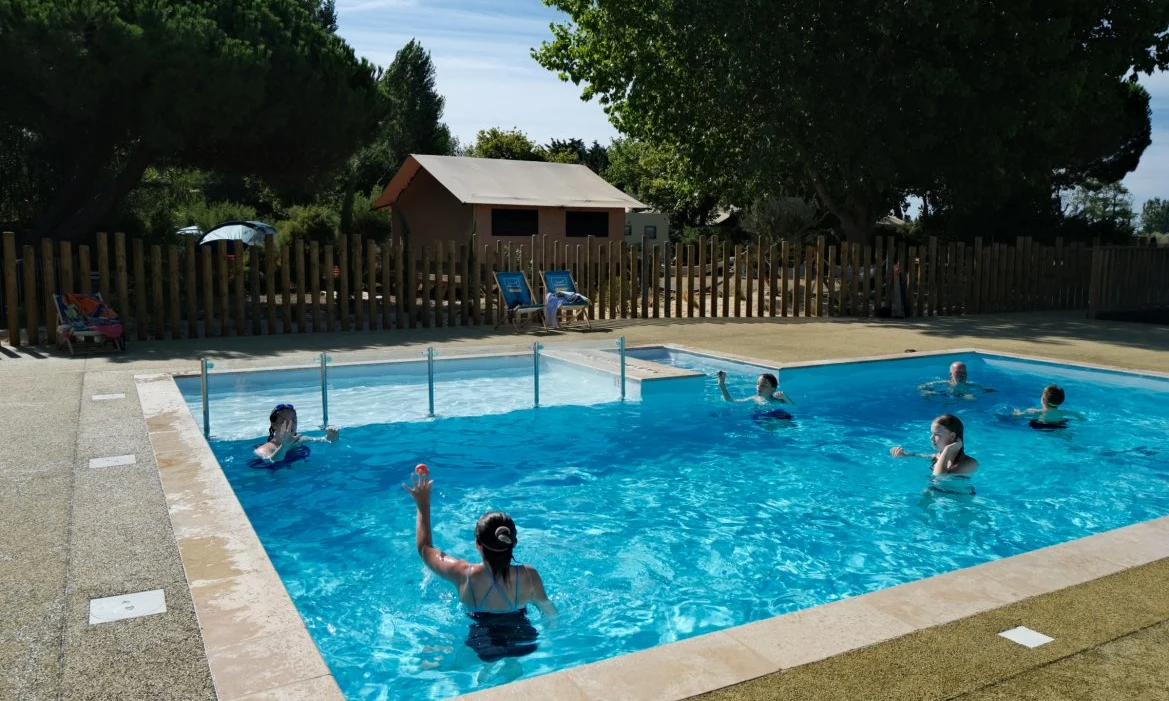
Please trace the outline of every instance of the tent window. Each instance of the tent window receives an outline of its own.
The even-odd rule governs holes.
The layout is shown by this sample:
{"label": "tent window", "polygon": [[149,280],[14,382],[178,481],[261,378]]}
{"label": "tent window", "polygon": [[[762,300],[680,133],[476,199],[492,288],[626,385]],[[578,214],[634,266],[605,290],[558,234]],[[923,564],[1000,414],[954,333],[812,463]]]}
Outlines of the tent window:
{"label": "tent window", "polygon": [[535,209],[517,209],[493,208],[491,212],[492,236],[531,236],[539,233],[539,211]]}
{"label": "tent window", "polygon": [[566,216],[566,237],[585,237],[589,236],[602,237],[607,237],[609,228],[609,211],[567,211]]}

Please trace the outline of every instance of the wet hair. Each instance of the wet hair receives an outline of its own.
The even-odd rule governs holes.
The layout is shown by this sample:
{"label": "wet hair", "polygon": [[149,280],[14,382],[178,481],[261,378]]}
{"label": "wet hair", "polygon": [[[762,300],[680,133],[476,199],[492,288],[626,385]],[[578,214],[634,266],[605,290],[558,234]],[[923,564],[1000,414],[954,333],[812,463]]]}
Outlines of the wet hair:
{"label": "wet hair", "polygon": [[773,389],[778,389],[779,384],[778,379],[774,374],[770,373],[762,373],[759,377],[770,384]]}
{"label": "wet hair", "polygon": [[298,426],[296,409],[289,405],[280,404],[271,413],[269,418],[270,424],[268,438],[270,442],[275,440],[277,426],[277,422],[283,413],[287,412],[291,413],[292,423],[291,432],[296,435]]}
{"label": "wet hair", "polygon": [[1060,386],[1052,384],[1045,387],[1042,393],[1042,398],[1049,404],[1053,406],[1060,406],[1065,400],[1065,392]]}
{"label": "wet hair", "polygon": [[513,551],[517,541],[516,527],[512,518],[505,513],[496,511],[487,513],[480,517],[475,528],[475,540],[482,548],[482,554],[494,577],[506,583],[509,578],[511,570],[510,565],[513,561]]}
{"label": "wet hair", "polygon": [[[956,440],[960,440],[965,444],[964,433],[964,426],[961,420],[956,416],[949,414],[942,414],[933,421],[943,428],[955,434]],[[965,445],[959,452],[955,459],[956,462],[966,457]]]}

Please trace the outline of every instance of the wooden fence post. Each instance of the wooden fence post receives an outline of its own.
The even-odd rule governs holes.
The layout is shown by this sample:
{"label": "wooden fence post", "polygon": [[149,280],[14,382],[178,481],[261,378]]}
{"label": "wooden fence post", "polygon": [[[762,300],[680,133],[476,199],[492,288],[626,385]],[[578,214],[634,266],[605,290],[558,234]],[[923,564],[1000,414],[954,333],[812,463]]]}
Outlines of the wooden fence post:
{"label": "wooden fence post", "polygon": [[201,246],[202,258],[203,288],[204,329],[203,338],[216,336],[214,325],[215,316],[214,289],[214,264],[211,245],[205,245]]}
{"label": "wooden fence post", "polygon": [[179,246],[171,244],[167,249],[167,262],[170,299],[170,323],[171,339],[176,341],[182,338],[181,292],[181,272],[179,262]]}
{"label": "wooden fence post", "polygon": [[323,331],[320,300],[321,294],[321,271],[320,248],[319,241],[309,241],[309,287],[311,298],[311,321],[313,333],[319,333]]}
{"label": "wooden fence post", "polygon": [[290,244],[280,245],[280,295],[282,302],[282,308],[283,334],[292,334],[292,322],[293,318],[292,307],[291,254]]}
{"label": "wooden fence post", "polygon": [[231,335],[232,323],[232,318],[230,292],[230,269],[228,265],[228,245],[226,241],[218,241],[215,246],[216,270],[218,277],[217,283],[220,307],[219,311],[220,323],[220,336],[226,337]]}
{"label": "wooden fence post", "polygon": [[244,259],[246,249],[242,244],[236,243],[236,251],[231,263],[233,270],[233,287],[235,300],[235,332],[238,337],[246,334],[245,311],[245,282]]}
{"label": "wooden fence post", "polygon": [[166,332],[165,303],[163,283],[165,276],[162,266],[162,250],[160,245],[153,244],[150,251],[152,286],[152,326],[156,340],[165,340]]}
{"label": "wooden fence post", "polygon": [[365,329],[365,307],[363,291],[363,268],[362,261],[363,255],[360,234],[350,234],[347,243],[352,249],[352,277],[351,281],[354,300],[354,308],[355,320],[354,331],[360,331]]}
{"label": "wooden fence post", "polygon": [[274,236],[264,236],[265,291],[266,333],[270,335],[276,333],[276,260],[278,255]]}
{"label": "wooden fence post", "polygon": [[[251,323],[251,335],[257,336],[262,334],[262,316],[260,303],[262,286],[260,282],[261,250],[259,246],[252,246],[248,248],[249,288],[249,295],[250,303],[248,307],[248,313]],[[264,236],[265,240],[271,238],[271,236]]]}
{"label": "wooden fence post", "polygon": [[[15,232],[5,231],[3,235],[3,264],[5,287],[5,296],[9,345],[16,347],[22,345],[20,325],[20,309],[18,301],[18,292],[16,260],[16,245]],[[30,266],[31,261],[28,252],[29,247],[24,247],[25,255],[23,265],[26,271]],[[26,295],[25,308],[35,307],[35,298],[31,298]],[[30,332],[29,339],[30,345],[36,344],[36,340]]]}
{"label": "wooden fence post", "polygon": [[[407,281],[405,273],[404,247],[400,237],[395,245],[394,256],[394,267],[396,306],[395,328],[399,329],[406,328],[408,311],[407,302]],[[489,315],[491,302],[489,298],[488,303]]]}
{"label": "wooden fence post", "polygon": [[323,262],[325,282],[325,301],[323,329],[329,331],[334,331],[335,307],[334,249],[333,244],[325,244],[324,249],[324,257]]}
{"label": "wooden fence post", "polygon": [[824,264],[826,252],[826,243],[824,235],[818,235],[816,239],[814,282],[815,292],[812,301],[812,312],[814,316],[818,317],[827,315],[822,298],[825,286]]}
{"label": "wooden fence post", "polygon": [[[40,328],[40,305],[38,304],[36,259],[35,248],[27,244],[23,248],[23,276],[26,324],[29,345],[40,345]],[[45,318],[45,327],[55,327],[55,316]],[[15,304],[15,295],[9,295],[10,302],[9,314],[12,320],[11,304]],[[14,270],[7,270],[6,279],[11,275],[14,279]],[[5,253],[5,261],[12,260],[13,268],[16,260],[11,259]],[[13,338],[10,334],[10,343],[13,343]],[[12,232],[5,232],[6,236]],[[18,334],[15,341],[19,341]]]}
{"label": "wooden fence post", "polygon": [[106,232],[99,232],[97,235],[97,264],[99,276],[99,291],[104,302],[108,305],[111,303],[110,284],[110,274],[108,250],[108,236]]}
{"label": "wooden fence post", "polygon": [[391,292],[394,288],[394,280],[395,272],[391,244],[388,240],[380,249],[381,257],[381,296],[382,312],[381,329],[392,329],[393,317],[391,303]]}
{"label": "wooden fence post", "polygon": [[[702,318],[706,317],[706,272],[705,268],[708,260],[712,260],[713,256],[707,256],[707,240],[704,235],[700,235],[698,242],[698,268],[697,272],[698,276],[698,302],[699,300],[698,317]],[[712,285],[713,283],[713,273],[712,275]]]}
{"label": "wooden fence post", "polygon": [[339,330],[344,331],[349,331],[349,311],[350,307],[349,300],[350,288],[349,279],[349,267],[348,238],[343,234],[338,238],[337,265],[340,274],[339,281],[339,291],[337,303]]}
{"label": "wooden fence post", "polygon": [[147,286],[145,276],[145,259],[144,244],[141,238],[135,238],[132,245],[133,254],[134,278],[135,289],[134,294],[135,324],[137,340],[142,341],[146,340],[148,336]]}
{"label": "wooden fence post", "polygon": [[[44,238],[41,243],[42,287],[44,296],[42,302],[43,316],[46,321],[45,325],[49,343],[52,344],[56,342],[57,325],[49,320],[57,319],[57,314],[53,295],[58,292],[56,282],[54,259],[54,247],[51,239]],[[128,309],[122,313],[129,314]]]}
{"label": "wooden fence post", "polygon": [[[116,304],[111,305],[128,319],[133,312],[130,303],[128,288],[128,274],[126,257],[125,234],[121,232],[115,232],[114,237],[115,247],[115,276],[117,293]],[[125,332],[129,331],[129,325],[125,324]]]}
{"label": "wooden fence post", "polygon": [[446,289],[447,303],[447,327],[451,327],[455,326],[457,306],[456,301],[456,256],[458,245],[454,240],[449,240],[446,251],[448,276]]}
{"label": "wooden fence post", "polygon": [[90,249],[89,245],[78,245],[78,268],[79,288],[82,294],[92,294],[92,275]]}
{"label": "wooden fence post", "polygon": [[296,292],[296,315],[299,333],[305,333],[309,331],[306,317],[305,298],[306,285],[305,280],[305,242],[298,238],[293,244],[295,248],[295,270],[297,278],[295,286]]}

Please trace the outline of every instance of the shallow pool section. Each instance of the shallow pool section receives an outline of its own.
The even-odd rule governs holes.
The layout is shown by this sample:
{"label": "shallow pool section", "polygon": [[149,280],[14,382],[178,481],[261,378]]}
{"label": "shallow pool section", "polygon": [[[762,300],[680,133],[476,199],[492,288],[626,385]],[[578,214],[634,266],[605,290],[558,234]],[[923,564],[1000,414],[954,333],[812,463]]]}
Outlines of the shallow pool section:
{"label": "shallow pool section", "polygon": [[[364,376],[350,397],[331,405],[344,422],[340,444],[314,445],[308,459],[277,470],[247,468],[259,425],[251,414],[286,396],[281,372],[254,382],[247,402],[217,387],[214,402],[239,402],[240,426],[221,422],[211,446],[336,679],[350,699],[437,699],[639,650],[1016,554],[1169,514],[1169,455],[1160,439],[1169,405],[1169,380],[975,354],[783,369],[781,386],[796,401],[791,422],[756,418],[754,404],[723,402],[712,374],[727,369],[731,394],[746,398],[763,367],[671,350],[652,360],[708,374],[694,396],[665,403],[615,402],[611,386],[596,388],[596,403],[479,411],[474,407],[435,420],[401,419],[397,383]],[[435,543],[456,557],[475,558],[471,529],[481,512],[503,508],[519,523],[518,559],[538,568],[562,614],[555,628],[532,616],[541,633],[539,650],[513,664],[483,664],[464,644],[469,626],[450,585],[427,573],[414,551],[414,504],[400,486],[417,462],[427,462],[434,478]],[[972,497],[930,491],[926,460],[889,457],[893,445],[926,452],[931,418],[953,412],[966,423],[966,449],[981,462]],[[1055,381],[1067,391],[1067,407],[1087,416],[1063,431],[1034,431],[1010,410],[1038,405],[1040,390]],[[970,399],[922,397],[917,384],[943,378],[955,359],[967,362],[971,380],[996,390]],[[187,393],[196,416],[200,404]]]}

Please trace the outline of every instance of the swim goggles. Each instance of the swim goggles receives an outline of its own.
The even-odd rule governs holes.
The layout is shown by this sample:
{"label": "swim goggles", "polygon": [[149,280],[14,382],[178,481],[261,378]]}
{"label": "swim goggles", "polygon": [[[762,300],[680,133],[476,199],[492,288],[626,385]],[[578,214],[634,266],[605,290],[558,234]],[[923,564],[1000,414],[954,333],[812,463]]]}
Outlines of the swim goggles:
{"label": "swim goggles", "polygon": [[295,410],[293,404],[281,403],[274,408],[273,412],[277,412],[283,410]]}

